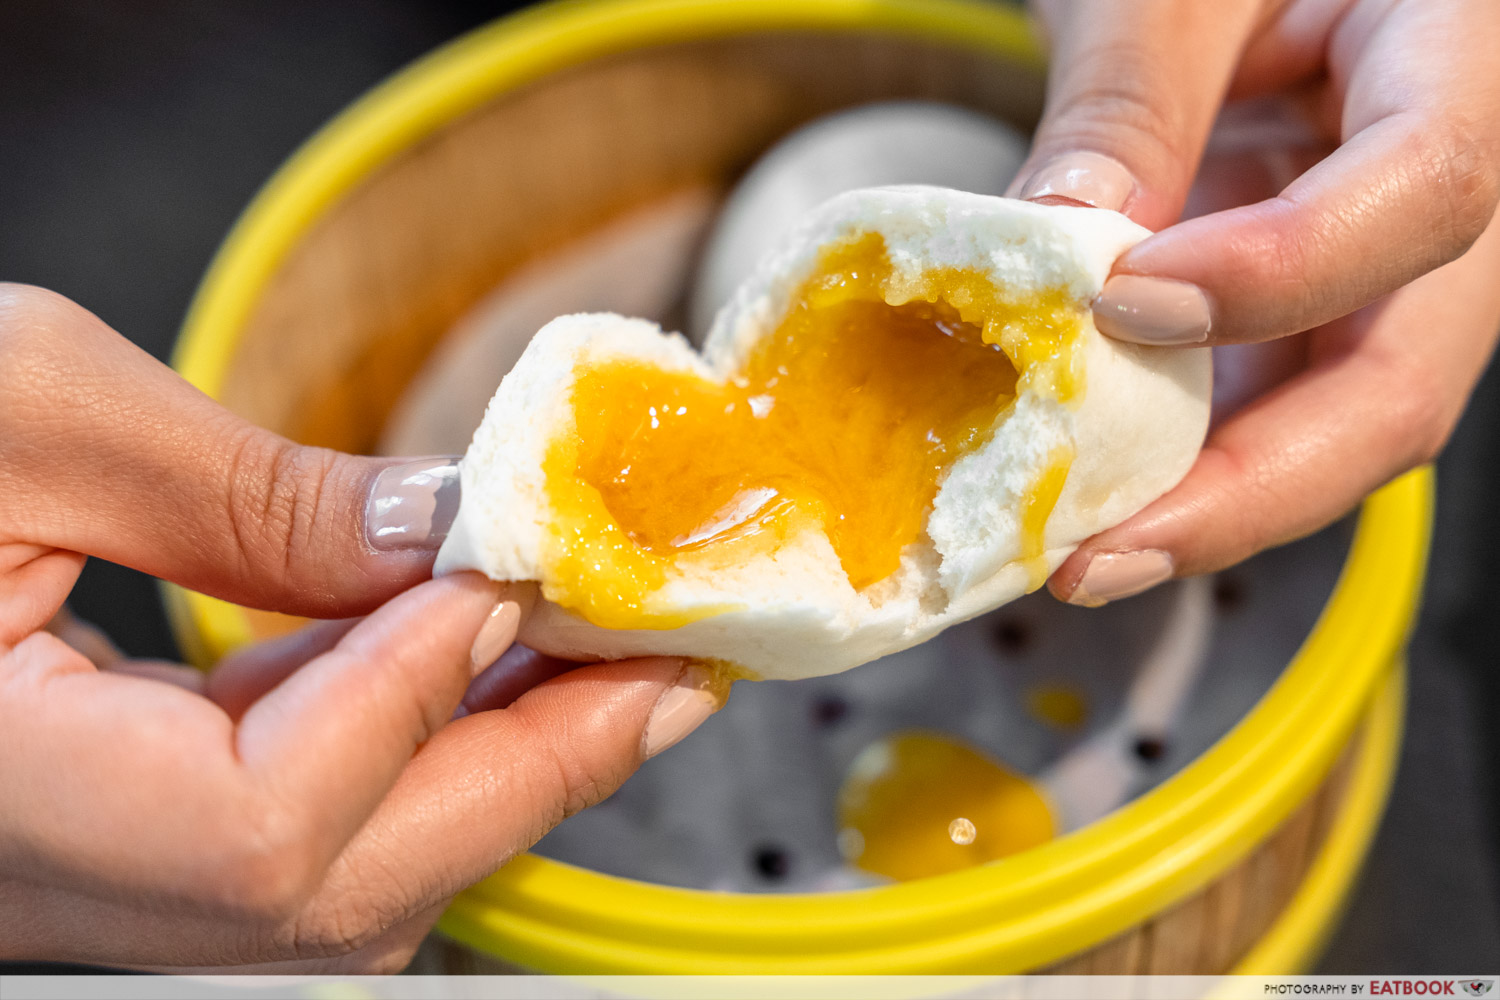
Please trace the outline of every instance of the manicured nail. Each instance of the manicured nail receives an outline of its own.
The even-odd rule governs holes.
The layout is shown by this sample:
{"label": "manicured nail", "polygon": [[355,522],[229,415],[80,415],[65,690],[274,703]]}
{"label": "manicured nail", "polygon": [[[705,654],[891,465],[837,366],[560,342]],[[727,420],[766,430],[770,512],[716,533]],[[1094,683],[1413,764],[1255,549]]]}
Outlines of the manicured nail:
{"label": "manicured nail", "polygon": [[453,523],[459,504],[460,486],[457,457],[438,457],[416,460],[385,469],[375,479],[366,506],[366,528],[369,544],[377,550],[386,551],[401,549],[437,549],[442,543]]}
{"label": "manicured nail", "polygon": [[103,670],[123,659],[123,654],[101,629],[77,617],[64,605],[46,626],[46,630],[54,635],[76,651],[81,653],[97,667]]}
{"label": "manicured nail", "polygon": [[1115,339],[1147,345],[1179,345],[1205,342],[1211,328],[1211,318],[1207,298],[1201,289],[1191,283],[1169,279],[1125,274],[1109,278],[1092,304],[1095,323],[1100,332]]}
{"label": "manicured nail", "polygon": [[514,600],[503,600],[496,604],[479,631],[471,647],[470,656],[471,676],[476,676],[496,661],[514,642],[522,614],[521,605]]}
{"label": "manicured nail", "polygon": [[676,744],[699,726],[726,702],[730,681],[721,670],[706,664],[689,661],[673,686],[658,699],[650,714],[643,739],[644,757],[651,758]]}
{"label": "manicured nail", "polygon": [[1095,207],[1122,211],[1135,187],[1134,177],[1124,165],[1111,157],[1089,151],[1078,151],[1062,155],[1044,164],[1029,176],[1020,187],[1016,197],[1028,200],[1055,197],[1065,198]]}
{"label": "manicured nail", "polygon": [[1171,578],[1174,571],[1173,561],[1169,553],[1154,549],[1097,554],[1092,558],[1082,578],[1068,599],[1068,603],[1089,607],[1097,607],[1109,602],[1138,594]]}

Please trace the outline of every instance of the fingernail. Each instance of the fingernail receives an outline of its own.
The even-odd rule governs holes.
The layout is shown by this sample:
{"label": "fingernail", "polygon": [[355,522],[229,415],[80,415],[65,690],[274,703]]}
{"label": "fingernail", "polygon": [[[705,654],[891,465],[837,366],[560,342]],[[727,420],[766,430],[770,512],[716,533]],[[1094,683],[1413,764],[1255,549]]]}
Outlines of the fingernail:
{"label": "fingernail", "polygon": [[722,670],[711,665],[689,661],[676,681],[658,700],[650,714],[643,739],[644,756],[649,759],[676,744],[699,726],[725,703],[731,681]]}
{"label": "fingernail", "polygon": [[375,479],[366,506],[366,530],[369,543],[375,550],[386,551],[401,549],[437,549],[450,529],[457,512],[460,493],[457,457],[437,457],[412,461],[385,469]]}
{"label": "fingernail", "polygon": [[76,651],[82,654],[98,668],[105,669],[123,659],[123,654],[113,643],[104,632],[94,625],[75,616],[64,605],[44,628]]}
{"label": "fingernail", "polygon": [[1119,211],[1123,210],[1135,186],[1135,181],[1129,170],[1121,162],[1102,154],[1085,151],[1078,151],[1062,155],[1046,163],[1030,175],[1021,186],[1017,196],[1022,199],[1033,200],[1049,196],[1065,198],[1095,207]]}
{"label": "fingernail", "polygon": [[1162,550],[1147,549],[1143,550],[1097,554],[1092,558],[1082,578],[1068,599],[1068,603],[1088,607],[1097,607],[1109,602],[1138,594],[1171,578],[1175,569],[1170,555]]}
{"label": "fingernail", "polygon": [[1095,323],[1099,331],[1115,339],[1147,345],[1178,345],[1204,342],[1212,328],[1208,302],[1202,290],[1191,283],[1163,278],[1133,275],[1117,275],[1108,279],[1092,305]]}
{"label": "fingernail", "polygon": [[513,644],[521,617],[521,607],[515,600],[502,600],[494,607],[479,631],[471,647],[470,656],[471,676],[476,676],[496,661]]}

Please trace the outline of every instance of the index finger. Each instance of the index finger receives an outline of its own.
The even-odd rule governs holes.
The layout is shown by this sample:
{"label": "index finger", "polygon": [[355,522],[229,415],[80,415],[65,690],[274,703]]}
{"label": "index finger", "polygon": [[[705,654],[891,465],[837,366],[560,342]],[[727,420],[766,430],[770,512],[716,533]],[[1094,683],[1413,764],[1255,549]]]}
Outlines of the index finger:
{"label": "index finger", "polygon": [[1159,229],[1178,218],[1216,112],[1229,85],[1236,61],[1255,24],[1261,4],[1256,0],[1222,0],[1212,4],[1188,0],[1143,0],[1133,3],[1051,3],[1043,10],[1054,38],[1046,106],[1028,159],[1011,192],[1025,199],[1061,198],[1122,212],[1148,228]]}

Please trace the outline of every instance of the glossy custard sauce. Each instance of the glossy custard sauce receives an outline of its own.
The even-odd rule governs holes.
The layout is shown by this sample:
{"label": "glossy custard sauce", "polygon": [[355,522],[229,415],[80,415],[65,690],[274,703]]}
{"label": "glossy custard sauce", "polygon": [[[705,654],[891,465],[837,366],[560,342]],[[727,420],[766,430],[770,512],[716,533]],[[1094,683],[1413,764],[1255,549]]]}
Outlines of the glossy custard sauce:
{"label": "glossy custard sauce", "polygon": [[[1073,346],[1079,326],[1079,308],[1060,291],[1016,299],[973,270],[932,269],[913,282],[894,273],[881,235],[865,234],[825,248],[811,276],[795,291],[781,326],[761,339],[726,384],[628,359],[584,363],[576,373],[572,397],[576,429],[552,442],[545,469],[554,527],[545,556],[545,597],[606,628],[674,628],[717,609],[692,615],[653,608],[652,598],[675,565],[729,565],[770,550],[802,531],[818,530],[827,536],[853,588],[866,588],[894,573],[907,546],[919,541],[946,468],[987,439],[1022,387],[1066,402],[1081,389]],[[1042,528],[1066,476],[1068,456],[1056,456],[1023,505],[1024,558],[1039,557]]]}
{"label": "glossy custard sauce", "polygon": [[847,862],[867,871],[901,881],[944,874],[1016,854],[1051,840],[1057,832],[1053,812],[1041,788],[1029,778],[1008,768],[974,747],[939,733],[909,731],[893,735],[866,748],[855,759],[838,795],[839,847]]}

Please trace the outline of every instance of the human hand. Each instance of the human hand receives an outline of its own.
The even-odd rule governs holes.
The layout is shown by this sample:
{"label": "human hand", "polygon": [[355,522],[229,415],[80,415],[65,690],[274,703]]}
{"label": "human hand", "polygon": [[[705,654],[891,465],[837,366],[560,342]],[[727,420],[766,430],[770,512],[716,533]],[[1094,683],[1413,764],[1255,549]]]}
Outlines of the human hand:
{"label": "human hand", "polygon": [[[1168,578],[1212,571],[1331,523],[1381,483],[1436,456],[1455,425],[1500,331],[1500,233],[1493,221],[1500,196],[1500,84],[1489,62],[1500,41],[1500,7],[1489,0],[1144,0],[1128,3],[1039,2],[1054,44],[1047,111],[1013,194],[1116,208],[1158,232],[1122,256],[1093,309],[1097,325],[1109,336],[1142,343],[1215,346],[1221,380],[1245,382],[1245,365],[1275,369],[1243,406],[1223,406],[1197,463],[1178,487],[1124,523],[1085,542],[1051,577],[1051,590],[1074,603],[1095,604],[1135,593]],[[1198,167],[1212,125],[1226,97],[1232,101],[1229,144]],[[1197,174],[1201,216],[1177,224]]]}
{"label": "human hand", "polygon": [[[469,573],[423,583],[444,526],[433,488],[452,475],[429,460],[427,476],[388,472],[392,463],[297,446],[238,420],[78,307],[39,289],[0,285],[0,799],[0,956],[181,970],[231,967],[261,971],[391,971],[402,967],[451,895],[495,870],[569,814],[605,797],[646,758],[680,739],[718,706],[700,668],[656,658],[563,670],[518,650],[486,669],[510,644],[531,594]],[[207,677],[175,664],[125,661],[98,635],[59,612],[89,553],[242,603],[299,614],[368,617],[326,623],[234,654]]]}

